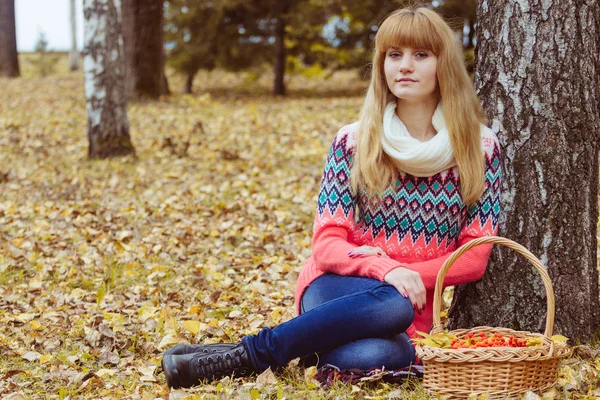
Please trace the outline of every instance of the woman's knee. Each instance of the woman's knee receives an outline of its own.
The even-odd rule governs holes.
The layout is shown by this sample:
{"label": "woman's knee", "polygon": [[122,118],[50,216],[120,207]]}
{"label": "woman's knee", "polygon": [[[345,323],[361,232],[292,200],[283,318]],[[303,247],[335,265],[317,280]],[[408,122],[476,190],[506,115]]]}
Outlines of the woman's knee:
{"label": "woman's knee", "polygon": [[413,323],[415,315],[414,309],[411,303],[410,299],[403,297],[393,285],[385,285],[370,291],[371,295],[379,301],[375,304],[375,308],[368,311],[377,314],[377,319],[382,323],[388,325],[390,332],[400,333],[405,331]]}

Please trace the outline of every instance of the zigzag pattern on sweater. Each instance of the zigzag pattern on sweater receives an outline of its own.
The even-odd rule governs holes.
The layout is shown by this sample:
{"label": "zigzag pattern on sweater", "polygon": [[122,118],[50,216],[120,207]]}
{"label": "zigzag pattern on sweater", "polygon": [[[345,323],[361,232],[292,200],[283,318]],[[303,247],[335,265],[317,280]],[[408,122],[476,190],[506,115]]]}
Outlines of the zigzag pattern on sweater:
{"label": "zigzag pattern on sweater", "polygon": [[487,188],[477,204],[471,207],[464,206],[460,194],[460,179],[456,167],[429,177],[417,177],[407,174],[400,174],[393,188],[389,187],[384,193],[383,197],[371,198],[365,195],[359,196],[358,203],[350,190],[350,172],[355,146],[347,146],[348,135],[340,135],[334,142],[329,152],[318,198],[317,210],[319,217],[323,217],[326,209],[331,216],[341,217],[355,221],[354,213],[357,212],[355,229],[364,237],[376,238],[383,231],[386,242],[396,233],[399,242],[409,236],[414,244],[423,235],[427,247],[433,241],[433,245],[452,249],[456,246],[462,226],[469,227],[474,224],[474,228],[481,230],[491,221],[492,230],[497,226],[500,209],[500,187],[501,173],[500,150],[496,142],[491,155],[485,154],[486,164],[485,184]]}

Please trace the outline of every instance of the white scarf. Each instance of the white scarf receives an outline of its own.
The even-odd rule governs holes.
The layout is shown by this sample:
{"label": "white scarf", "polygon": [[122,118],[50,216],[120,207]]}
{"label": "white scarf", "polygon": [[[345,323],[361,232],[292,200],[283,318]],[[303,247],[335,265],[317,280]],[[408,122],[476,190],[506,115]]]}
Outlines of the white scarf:
{"label": "white scarf", "polygon": [[386,107],[383,120],[382,145],[383,149],[394,161],[397,167],[408,174],[419,177],[429,177],[456,165],[452,148],[447,130],[441,103],[439,102],[432,118],[432,124],[438,133],[432,139],[422,142],[412,137],[404,124],[396,114],[396,102],[389,102]]}

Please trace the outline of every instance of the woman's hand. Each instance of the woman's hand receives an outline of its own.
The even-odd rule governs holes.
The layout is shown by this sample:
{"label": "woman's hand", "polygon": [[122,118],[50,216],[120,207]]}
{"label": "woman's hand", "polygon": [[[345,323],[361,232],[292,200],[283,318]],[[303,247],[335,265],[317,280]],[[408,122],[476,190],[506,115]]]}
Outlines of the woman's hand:
{"label": "woman's hand", "polygon": [[384,281],[392,285],[405,297],[409,298],[416,312],[420,315],[425,308],[426,304],[426,291],[420,275],[418,272],[412,271],[402,267],[399,267],[392,270],[385,275]]}
{"label": "woman's hand", "polygon": [[372,256],[378,256],[388,258],[390,257],[379,247],[367,246],[361,246],[355,248],[347,254],[348,256],[353,258],[357,257]]}

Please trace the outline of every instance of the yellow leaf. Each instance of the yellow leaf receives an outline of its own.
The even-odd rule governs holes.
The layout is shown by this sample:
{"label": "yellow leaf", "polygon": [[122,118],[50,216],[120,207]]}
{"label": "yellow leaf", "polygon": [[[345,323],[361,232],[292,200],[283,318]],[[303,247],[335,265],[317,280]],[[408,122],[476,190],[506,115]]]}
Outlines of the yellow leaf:
{"label": "yellow leaf", "polygon": [[34,320],[30,322],[30,327],[35,330],[38,330],[43,329],[41,323],[40,323],[36,320]]}
{"label": "yellow leaf", "polygon": [[190,307],[189,312],[190,314],[199,315],[203,313],[204,307],[200,305],[194,305]]}
{"label": "yellow leaf", "polygon": [[199,332],[200,328],[200,322],[191,320],[181,321],[181,325],[194,335],[195,335]]}
{"label": "yellow leaf", "polygon": [[28,322],[34,319],[35,315],[36,314],[30,313],[21,313],[14,319],[17,321],[24,323]]}
{"label": "yellow leaf", "polygon": [[43,364],[47,362],[51,359],[52,359],[52,355],[47,354],[42,356],[41,356],[39,360],[40,364]]}
{"label": "yellow leaf", "polygon": [[541,337],[538,337],[534,338],[527,338],[526,345],[529,346],[538,346],[542,345],[542,339]]}
{"label": "yellow leaf", "polygon": [[304,372],[305,381],[308,382],[313,379],[316,375],[317,371],[317,367],[316,366],[313,366],[306,368]]}
{"label": "yellow leaf", "polygon": [[252,389],[250,393],[252,399],[260,399],[260,392],[256,389]]}
{"label": "yellow leaf", "polygon": [[570,339],[566,337],[561,335],[554,335],[550,338],[556,343],[563,343],[568,341]]}
{"label": "yellow leaf", "polygon": [[216,320],[212,320],[208,322],[208,326],[210,326],[214,328],[218,328],[219,327],[217,322]]}
{"label": "yellow leaf", "polygon": [[143,322],[150,318],[156,317],[155,316],[158,311],[158,307],[148,306],[150,305],[144,304],[139,308],[138,315],[140,321]]}

